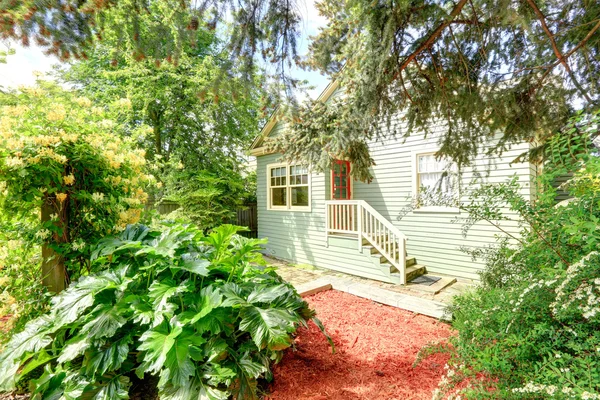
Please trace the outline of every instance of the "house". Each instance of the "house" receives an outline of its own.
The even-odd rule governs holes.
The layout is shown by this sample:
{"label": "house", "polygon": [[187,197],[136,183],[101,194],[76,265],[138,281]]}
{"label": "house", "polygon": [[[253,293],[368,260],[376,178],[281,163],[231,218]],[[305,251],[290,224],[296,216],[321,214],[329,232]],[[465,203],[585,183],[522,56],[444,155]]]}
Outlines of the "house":
{"label": "house", "polygon": [[[436,206],[420,206],[401,216],[416,195],[440,181],[446,162],[435,158],[439,135],[412,134],[407,139],[393,138],[369,143],[369,148],[376,165],[372,169],[373,180],[369,183],[353,180],[349,174],[351,166],[344,160],[337,161],[328,173],[314,173],[302,165],[291,165],[280,162],[280,155],[269,153],[265,141],[281,132],[283,125],[274,115],[264,127],[249,151],[257,158],[258,235],[269,239],[264,253],[296,263],[304,263],[381,281],[402,284],[425,272],[446,275],[464,280],[479,280],[478,272],[484,265],[460,250],[461,246],[482,247],[495,243],[500,230],[486,223],[476,223],[464,238],[461,224],[453,222],[462,215],[459,209]],[[500,157],[480,156],[456,178],[457,184],[443,188],[464,200],[474,176],[483,172],[487,182],[503,182],[515,175],[522,186],[522,193],[527,199],[534,196],[536,165],[527,162],[510,164],[516,157],[529,149],[530,144],[524,143],[513,147]],[[325,103],[339,93],[338,82],[333,81],[318,98]],[[518,235],[518,223],[503,222],[502,226],[505,231]],[[440,125],[440,134],[445,129]]]}

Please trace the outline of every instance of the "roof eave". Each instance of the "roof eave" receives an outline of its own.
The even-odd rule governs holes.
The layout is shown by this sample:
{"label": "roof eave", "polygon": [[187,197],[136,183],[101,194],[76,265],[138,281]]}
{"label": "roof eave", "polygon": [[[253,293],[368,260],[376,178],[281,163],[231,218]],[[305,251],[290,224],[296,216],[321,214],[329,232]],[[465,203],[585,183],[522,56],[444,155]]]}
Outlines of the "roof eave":
{"label": "roof eave", "polygon": [[[264,125],[259,134],[255,139],[250,147],[249,151],[250,155],[257,155],[255,150],[259,150],[260,155],[272,154],[272,152],[263,151],[264,146],[263,145],[264,139],[268,137],[274,127],[277,123],[280,109],[279,105],[274,111],[266,124]],[[339,82],[336,78],[335,80],[331,81],[319,96],[318,95],[317,101],[324,102],[328,101],[331,96],[339,86]]]}

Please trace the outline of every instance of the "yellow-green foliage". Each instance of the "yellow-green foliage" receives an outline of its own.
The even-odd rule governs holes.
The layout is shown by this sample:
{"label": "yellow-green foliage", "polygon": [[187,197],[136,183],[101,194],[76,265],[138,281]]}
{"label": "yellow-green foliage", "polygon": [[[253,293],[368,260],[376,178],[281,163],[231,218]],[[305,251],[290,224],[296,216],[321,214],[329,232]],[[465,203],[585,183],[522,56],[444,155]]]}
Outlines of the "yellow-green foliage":
{"label": "yellow-green foliage", "polygon": [[[24,303],[31,300],[30,286],[40,279],[40,245],[44,244],[65,258],[67,270],[71,279],[87,271],[90,248],[103,236],[120,231],[128,224],[137,222],[147,197],[144,188],[152,178],[145,174],[144,152],[134,149],[134,141],[121,138],[126,137],[136,138],[148,130],[143,126],[126,132],[119,120],[130,110],[128,99],[116,99],[111,107],[97,107],[89,99],[81,97],[52,83],[38,82],[37,86],[24,88],[0,94],[0,272],[0,297],[5,305],[0,312],[19,315],[18,306],[10,307],[5,306],[16,302],[25,307]],[[40,216],[40,210],[44,202],[52,212],[43,222]],[[15,253],[23,255],[15,259]]]}

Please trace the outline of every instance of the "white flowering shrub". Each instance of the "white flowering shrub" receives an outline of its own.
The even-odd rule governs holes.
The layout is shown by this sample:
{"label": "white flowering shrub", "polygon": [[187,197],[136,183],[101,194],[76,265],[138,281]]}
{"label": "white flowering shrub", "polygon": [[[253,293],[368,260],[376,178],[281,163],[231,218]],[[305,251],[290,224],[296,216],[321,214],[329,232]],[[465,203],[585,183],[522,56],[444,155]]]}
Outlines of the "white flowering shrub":
{"label": "white flowering shrub", "polygon": [[[520,215],[522,232],[512,243],[504,241],[498,249],[484,252],[487,268],[482,274],[483,284],[475,290],[456,298],[453,308],[454,324],[458,334],[453,341],[454,354],[449,366],[452,376],[446,376],[437,398],[459,395],[464,398],[539,399],[600,399],[600,219],[600,160],[589,140],[598,134],[598,114],[573,123],[586,123],[573,130],[570,138],[560,135],[548,144],[549,161],[540,180],[541,193],[535,203],[526,202],[512,182],[481,188],[476,194],[481,195],[479,203],[472,205],[467,224],[486,219],[500,225],[514,214]],[[561,189],[572,195],[570,201],[556,205],[555,177],[568,172],[573,176]],[[499,212],[502,207],[510,209],[511,213]]]}

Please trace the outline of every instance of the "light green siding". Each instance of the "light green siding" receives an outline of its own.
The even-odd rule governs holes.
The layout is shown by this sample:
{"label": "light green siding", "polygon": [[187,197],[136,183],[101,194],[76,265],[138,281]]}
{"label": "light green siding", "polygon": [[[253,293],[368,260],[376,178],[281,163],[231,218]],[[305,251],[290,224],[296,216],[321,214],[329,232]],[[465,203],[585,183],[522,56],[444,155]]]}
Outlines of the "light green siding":
{"label": "light green siding", "polygon": [[[353,199],[366,201],[408,237],[408,256],[417,258],[418,263],[426,266],[428,271],[442,273],[466,279],[478,279],[477,271],[482,268],[481,264],[472,261],[471,257],[460,250],[461,246],[480,247],[495,243],[495,238],[500,232],[489,224],[479,223],[470,230],[466,238],[462,236],[462,224],[454,220],[466,216],[458,213],[424,212],[414,211],[402,214],[411,201],[413,186],[413,153],[430,150],[436,147],[437,139],[433,136],[426,138],[422,135],[413,135],[404,141],[400,139],[387,139],[383,142],[370,143],[371,154],[376,164],[372,170],[374,178],[370,184],[354,181]],[[369,256],[358,251],[337,246],[328,246],[325,234],[325,200],[329,198],[330,174],[312,174],[312,210],[308,212],[267,210],[267,165],[278,162],[279,155],[274,154],[257,157],[258,214],[259,236],[270,239],[265,251],[269,254],[299,263],[306,263],[354,274],[385,280],[377,276],[380,272]],[[515,174],[522,185],[523,195],[533,196],[533,182],[535,170],[529,163],[508,164],[529,148],[527,143],[504,152],[501,157],[479,157],[472,166],[462,171],[461,192],[463,199],[474,186],[470,181],[480,172],[488,182],[504,182]],[[503,229],[518,236],[519,227],[516,222],[502,223]]]}
{"label": "light green siding", "polygon": [[324,174],[312,174],[311,205],[311,212],[272,210],[267,210],[267,165],[279,162],[279,155],[266,155],[257,158],[257,191],[258,231],[259,237],[265,237],[269,240],[265,250],[267,254],[299,263],[306,263],[339,271],[385,281],[385,275],[373,262],[373,257],[368,254],[361,254],[357,248],[353,249],[333,243],[329,247],[325,233],[325,199],[328,194],[328,186]]}

